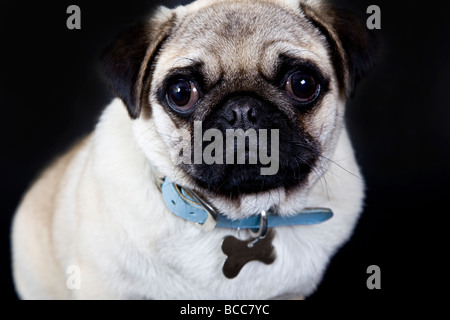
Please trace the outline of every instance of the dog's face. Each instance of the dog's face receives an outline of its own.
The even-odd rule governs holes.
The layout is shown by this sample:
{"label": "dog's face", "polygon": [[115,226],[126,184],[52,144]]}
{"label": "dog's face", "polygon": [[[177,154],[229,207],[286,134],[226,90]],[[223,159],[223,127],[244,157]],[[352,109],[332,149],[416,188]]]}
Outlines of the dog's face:
{"label": "dog's face", "polygon": [[[336,11],[315,1],[270,0],[250,1],[227,1],[205,0],[171,10],[162,8],[149,23],[145,23],[129,31],[114,44],[105,56],[106,77],[115,93],[124,101],[133,120],[136,138],[142,150],[163,174],[202,193],[219,209],[233,218],[240,218],[271,207],[281,214],[293,213],[300,208],[308,191],[318,180],[327,168],[327,159],[332,158],[343,123],[345,98],[364,71],[367,61],[366,34],[352,20],[339,16]],[[290,201],[289,207],[280,205]]]}

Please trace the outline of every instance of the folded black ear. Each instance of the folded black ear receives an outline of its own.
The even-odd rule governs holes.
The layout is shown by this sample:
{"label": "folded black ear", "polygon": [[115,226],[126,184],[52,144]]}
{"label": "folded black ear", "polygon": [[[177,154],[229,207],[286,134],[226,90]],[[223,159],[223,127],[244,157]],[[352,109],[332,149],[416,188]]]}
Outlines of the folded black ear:
{"label": "folded black ear", "polygon": [[319,1],[312,5],[309,3],[301,3],[301,9],[312,23],[326,38],[328,42],[334,67],[341,89],[348,95],[353,95],[356,85],[367,72],[372,68],[377,46],[377,39],[373,32],[368,29],[357,17],[345,10],[337,8]]}
{"label": "folded black ear", "polygon": [[117,97],[121,98],[127,107],[130,117],[134,119],[138,118],[141,112],[146,86],[151,82],[151,66],[156,54],[164,40],[169,36],[172,25],[173,15],[167,13],[168,9],[163,10],[161,8],[157,15],[152,19],[148,21],[140,23],[130,28],[116,38],[113,44],[106,48],[102,55],[101,59],[104,77],[110,88]]}

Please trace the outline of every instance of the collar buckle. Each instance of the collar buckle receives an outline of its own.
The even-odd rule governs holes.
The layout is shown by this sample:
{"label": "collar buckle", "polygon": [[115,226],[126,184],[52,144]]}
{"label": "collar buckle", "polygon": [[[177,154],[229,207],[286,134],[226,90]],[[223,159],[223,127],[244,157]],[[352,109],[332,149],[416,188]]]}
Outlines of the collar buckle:
{"label": "collar buckle", "polygon": [[183,189],[187,196],[195,200],[197,203],[199,205],[204,209],[207,214],[207,218],[205,222],[202,224],[198,224],[199,227],[203,230],[208,232],[213,230],[216,227],[217,223],[218,215],[214,208],[205,201],[193,191],[185,188]]}

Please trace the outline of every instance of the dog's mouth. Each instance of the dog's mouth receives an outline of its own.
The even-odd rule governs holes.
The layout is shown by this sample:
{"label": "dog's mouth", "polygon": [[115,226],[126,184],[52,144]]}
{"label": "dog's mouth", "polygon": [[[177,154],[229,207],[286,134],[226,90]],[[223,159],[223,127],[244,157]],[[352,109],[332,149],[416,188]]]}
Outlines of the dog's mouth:
{"label": "dog's mouth", "polygon": [[277,174],[271,175],[260,175],[262,166],[258,165],[199,165],[195,167],[195,173],[190,175],[197,185],[213,193],[227,196],[233,198],[243,194],[253,194],[280,188],[289,189],[300,186],[305,180],[312,170],[311,166],[306,163],[300,163],[296,161],[289,166],[281,166]]}

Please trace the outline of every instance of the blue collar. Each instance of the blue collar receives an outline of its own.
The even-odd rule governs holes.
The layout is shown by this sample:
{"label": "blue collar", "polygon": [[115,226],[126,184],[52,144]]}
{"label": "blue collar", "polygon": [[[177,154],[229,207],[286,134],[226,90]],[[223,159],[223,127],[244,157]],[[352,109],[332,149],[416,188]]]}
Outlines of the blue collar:
{"label": "blue collar", "polygon": [[[222,214],[217,214],[214,208],[192,191],[181,187],[172,182],[166,177],[161,186],[162,194],[166,205],[173,214],[185,220],[197,223],[207,230],[211,230],[216,227],[220,228],[243,229],[258,229],[260,226],[261,214],[256,214],[253,216],[240,220],[232,220],[226,217]],[[269,211],[267,217],[267,227],[270,228],[282,226],[307,225],[319,224],[330,219],[333,215],[332,210],[325,208],[307,208],[295,215],[285,217],[274,214]]]}

